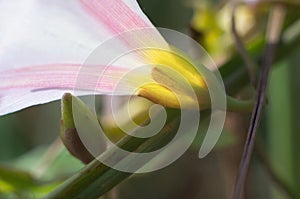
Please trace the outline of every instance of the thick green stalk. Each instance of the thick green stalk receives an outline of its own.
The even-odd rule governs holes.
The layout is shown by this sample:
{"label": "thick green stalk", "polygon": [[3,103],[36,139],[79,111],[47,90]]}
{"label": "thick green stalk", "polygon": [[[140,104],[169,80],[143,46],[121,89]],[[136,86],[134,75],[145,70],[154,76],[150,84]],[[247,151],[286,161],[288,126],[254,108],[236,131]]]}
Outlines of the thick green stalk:
{"label": "thick green stalk", "polygon": [[[132,174],[122,172],[109,168],[98,161],[94,160],[79,172],[70,178],[57,189],[50,193],[46,198],[50,199],[59,198],[78,198],[79,195],[82,198],[96,198],[102,195]],[[245,86],[249,81],[247,77],[246,67],[242,67],[243,63],[242,60],[236,57],[224,65],[220,70],[222,76],[227,90],[230,94],[234,94]],[[142,152],[144,150],[155,148],[159,145],[161,145],[166,136],[170,133],[170,128],[164,128],[164,133],[159,135],[163,137],[154,137],[147,140],[143,139],[135,139],[131,137],[126,137],[120,141],[118,145],[130,151]],[[279,61],[284,57],[292,52],[300,43],[300,34],[296,38],[278,49],[278,57],[275,58],[275,61]],[[256,52],[256,59],[262,51],[262,42],[253,48],[252,52]],[[106,154],[112,154],[114,149],[112,149]],[[161,139],[161,143],[157,141]],[[109,156],[105,158],[110,158]]]}
{"label": "thick green stalk", "polygon": [[[83,170],[72,177],[65,182],[57,189],[45,197],[48,199],[57,199],[62,198],[66,199],[77,198],[97,198],[101,196],[126,178],[132,174],[123,172],[110,168],[97,160],[93,160],[91,163],[86,166]],[[151,138],[147,139],[139,139],[129,136],[127,136],[120,141],[117,145],[122,148],[129,151],[134,151],[137,153],[141,153],[154,150],[158,147],[168,142],[170,139],[176,132],[175,128],[178,123],[178,118],[168,123],[162,130],[159,134]],[[114,146],[112,149],[104,153],[104,158],[106,159],[115,158],[116,149]],[[126,157],[119,162],[121,165],[123,161],[130,164],[134,164],[135,161],[133,157],[129,156],[129,158]]]}

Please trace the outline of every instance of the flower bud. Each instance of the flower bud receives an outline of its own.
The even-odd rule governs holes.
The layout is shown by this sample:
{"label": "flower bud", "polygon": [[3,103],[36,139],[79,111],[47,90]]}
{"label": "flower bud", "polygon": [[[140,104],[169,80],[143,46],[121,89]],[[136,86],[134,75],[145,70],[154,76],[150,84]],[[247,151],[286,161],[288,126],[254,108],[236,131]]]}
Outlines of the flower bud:
{"label": "flower bud", "polygon": [[[99,124],[96,115],[92,113],[84,103],[78,98],[68,93],[63,96],[62,101],[62,115],[60,135],[62,140],[64,144],[71,154],[80,160],[84,163],[88,163],[95,158],[87,149],[82,141],[79,133],[84,133],[93,136],[93,134],[100,133],[97,132],[99,128]],[[104,151],[106,147],[106,143],[102,140],[97,140],[99,143],[100,151]],[[74,116],[74,109],[77,108],[76,113],[76,121],[75,123]],[[77,129],[76,122],[85,126],[81,125]]]}

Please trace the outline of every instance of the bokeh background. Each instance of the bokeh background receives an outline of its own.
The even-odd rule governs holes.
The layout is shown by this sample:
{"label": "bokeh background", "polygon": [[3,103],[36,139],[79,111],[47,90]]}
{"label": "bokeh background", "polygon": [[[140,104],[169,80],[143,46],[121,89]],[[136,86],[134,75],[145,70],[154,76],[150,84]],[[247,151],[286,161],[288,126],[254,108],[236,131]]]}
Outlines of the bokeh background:
{"label": "bokeh background", "polygon": [[[292,51],[273,66],[269,83],[267,98],[268,102],[265,108],[258,134],[258,146],[253,156],[243,198],[252,199],[289,199],[292,192],[294,198],[300,198],[300,115],[300,67],[300,43],[295,43]],[[168,167],[156,172],[134,175],[117,186],[105,198],[133,199],[137,198],[150,199],[156,198],[161,199],[201,198],[216,199],[223,199],[230,198],[243,148],[250,117],[250,114],[228,113],[226,127],[218,144],[212,153],[203,159],[198,159],[197,155],[201,141],[197,140],[185,155]],[[20,181],[12,172],[16,169],[21,169],[33,173],[38,179],[47,180],[57,179],[62,180],[73,174],[85,165],[73,157],[58,143],[60,116],[60,101],[28,108],[19,112],[0,117],[0,181],[0,198],[36,198],[40,197],[33,190],[22,184],[17,188],[6,181]],[[150,0],[139,0],[142,9],[156,26],[173,29],[194,36],[211,54],[217,64],[221,66],[237,54],[230,30],[230,20],[227,19],[231,12],[227,7],[228,1],[220,1]],[[237,13],[240,31],[248,49],[262,39],[265,32],[267,17],[270,9],[268,5],[252,6],[242,7]],[[288,16],[291,23],[288,37],[299,37],[300,33],[300,5],[287,7]],[[252,94],[250,86],[241,85],[239,91],[235,95],[244,98]],[[261,65],[262,51],[259,47],[257,63]],[[51,189],[52,184],[47,189]]]}

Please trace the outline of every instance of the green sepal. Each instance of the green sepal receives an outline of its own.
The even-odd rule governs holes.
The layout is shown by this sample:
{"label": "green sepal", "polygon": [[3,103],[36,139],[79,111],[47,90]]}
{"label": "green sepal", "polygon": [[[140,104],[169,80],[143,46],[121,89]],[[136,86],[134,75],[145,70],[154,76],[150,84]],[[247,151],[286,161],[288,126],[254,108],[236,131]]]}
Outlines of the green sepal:
{"label": "green sepal", "polygon": [[[93,139],[94,135],[96,138],[96,134],[100,133],[101,128],[98,121],[97,116],[77,97],[73,96],[69,93],[65,93],[62,99],[62,116],[60,134],[63,143],[70,153],[81,161],[86,164],[96,158],[91,154],[82,141],[80,135],[86,135]],[[99,139],[99,145],[102,151],[104,151],[106,147],[106,143],[104,139]],[[74,120],[74,113],[76,113],[76,120]]]}

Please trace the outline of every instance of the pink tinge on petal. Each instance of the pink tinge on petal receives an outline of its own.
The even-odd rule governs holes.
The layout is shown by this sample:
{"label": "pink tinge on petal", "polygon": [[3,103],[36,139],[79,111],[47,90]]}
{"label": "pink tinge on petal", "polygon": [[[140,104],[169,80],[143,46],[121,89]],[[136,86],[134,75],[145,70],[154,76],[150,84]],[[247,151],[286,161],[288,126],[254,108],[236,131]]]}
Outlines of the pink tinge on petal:
{"label": "pink tinge on petal", "polygon": [[98,94],[121,95],[133,95],[136,88],[134,86],[136,82],[131,77],[145,75],[144,72],[135,73],[133,76],[124,77],[124,75],[128,73],[128,69],[114,66],[84,66],[77,64],[53,64],[48,65],[25,67],[20,69],[4,71],[0,72],[0,78],[1,82],[0,87],[0,115],[7,114],[34,105],[41,104],[60,99],[64,92],[71,92],[76,95],[89,95]]}
{"label": "pink tinge on petal", "polygon": [[[162,36],[140,9],[137,4],[135,0],[127,0],[127,2],[124,0],[80,0],[84,8],[88,14],[92,16],[100,23],[104,25],[107,30],[111,32],[114,36],[115,41],[122,41],[123,44],[131,49],[142,49],[151,47],[168,49],[168,45]],[[130,52],[143,61],[148,61],[144,55],[145,54],[131,51],[133,52]],[[129,3],[136,4],[136,9],[138,10],[134,10],[133,6],[129,6]]]}
{"label": "pink tinge on petal", "polygon": [[82,4],[87,11],[92,15],[100,22],[104,24],[112,33],[118,34],[127,31],[137,29],[153,27],[152,24],[147,23],[122,0],[81,0]]}
{"label": "pink tinge on petal", "polygon": [[97,93],[105,94],[109,93],[113,93],[117,86],[121,81],[122,76],[128,72],[126,69],[118,67],[92,66],[87,66],[83,67],[78,64],[52,64],[50,65],[37,66],[25,67],[20,69],[14,70],[10,70],[1,72],[0,77],[1,81],[0,88],[0,94],[8,91],[21,89],[25,89],[32,92],[42,91],[40,90],[58,89],[62,90],[67,89],[93,91]]}

